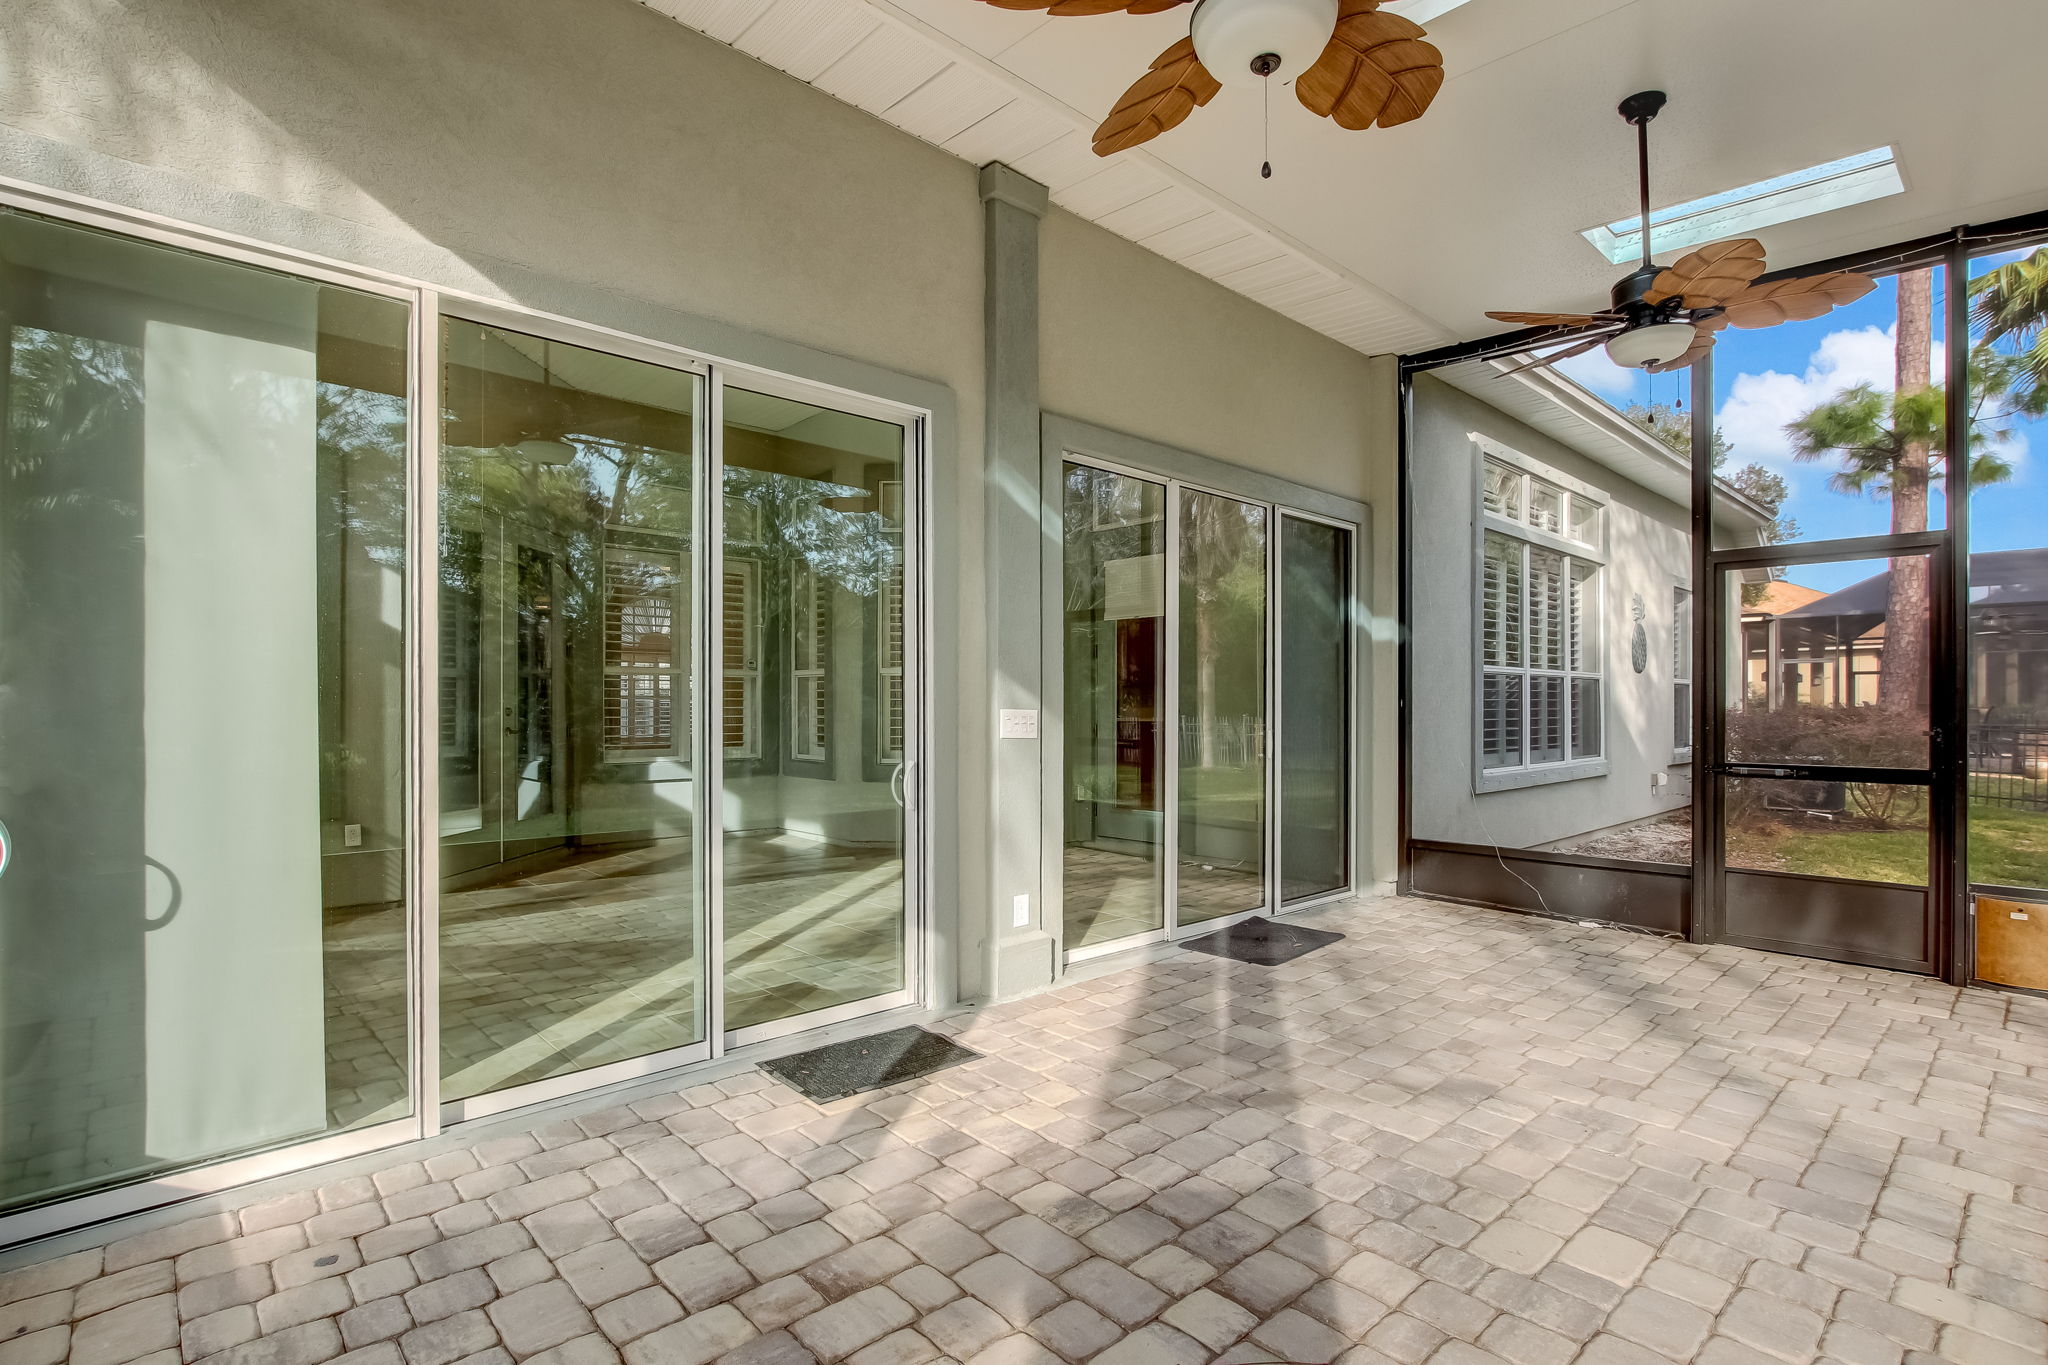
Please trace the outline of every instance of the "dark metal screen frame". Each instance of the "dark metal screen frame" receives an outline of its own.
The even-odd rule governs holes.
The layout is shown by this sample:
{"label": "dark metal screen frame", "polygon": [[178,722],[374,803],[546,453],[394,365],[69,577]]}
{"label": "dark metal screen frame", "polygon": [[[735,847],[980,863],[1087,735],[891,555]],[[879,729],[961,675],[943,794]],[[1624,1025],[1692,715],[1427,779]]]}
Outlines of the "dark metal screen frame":
{"label": "dark metal screen frame", "polygon": [[[1967,456],[1944,460],[1945,526],[1941,530],[1715,551],[1712,544],[1713,354],[1691,367],[1692,481],[1690,524],[1692,543],[1695,773],[1692,802],[1694,845],[1682,935],[1694,943],[1717,942],[1723,931],[1720,773],[1714,771],[1724,743],[1721,593],[1706,605],[1701,599],[1726,566],[1815,562],[1919,552],[1930,556],[1930,741],[1928,770],[1829,770],[1875,781],[1897,778],[1929,786],[1928,954],[1933,975],[1957,986],[1972,981],[1971,886],[1967,867],[1969,638],[1969,512]],[[1413,825],[1412,488],[1414,376],[1441,368],[1525,352],[1535,345],[1565,343],[1588,329],[1526,328],[1399,357],[1397,384],[1398,611],[1398,892],[1414,895],[1417,856],[1499,859],[1504,852],[1526,861],[1566,863],[1595,880],[1655,869],[1664,878],[1687,875],[1674,868],[1415,839]],[[1762,283],[1849,268],[1887,275],[1921,267],[1945,267],[1946,392],[1965,399],[1946,403],[1944,443],[1947,451],[1968,451],[1969,262],[1985,252],[2048,241],[2048,211],[1980,224],[1771,272]],[[1617,882],[1608,903],[1625,903],[1628,890]],[[1507,900],[1475,899],[1471,902],[1527,910]],[[1700,677],[1701,661],[1712,661],[1710,677]]]}

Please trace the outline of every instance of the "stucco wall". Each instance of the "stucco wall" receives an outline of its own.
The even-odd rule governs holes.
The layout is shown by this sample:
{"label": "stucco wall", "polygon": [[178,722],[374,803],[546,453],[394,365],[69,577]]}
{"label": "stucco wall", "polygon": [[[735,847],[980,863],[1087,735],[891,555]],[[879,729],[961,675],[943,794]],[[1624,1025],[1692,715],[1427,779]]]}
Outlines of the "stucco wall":
{"label": "stucco wall", "polygon": [[[1411,554],[1413,617],[1413,834],[1418,839],[1531,848],[1686,807],[1690,765],[1673,763],[1673,588],[1690,585],[1689,513],[1435,377],[1424,375],[1414,383],[1411,487],[1415,510]],[[1607,775],[1475,795],[1473,762],[1474,628],[1479,462],[1471,435],[1475,432],[1604,493],[1609,499],[1602,625]],[[1631,667],[1632,599],[1639,594],[1645,609],[1647,668],[1639,675]],[[1663,794],[1652,793],[1652,776],[1664,772],[1672,778]]]}
{"label": "stucco wall", "polygon": [[1368,358],[1178,265],[1063,211],[1053,210],[1043,222],[1041,269],[1041,393],[1048,410],[1364,501],[1372,494],[1367,434],[1375,411]]}

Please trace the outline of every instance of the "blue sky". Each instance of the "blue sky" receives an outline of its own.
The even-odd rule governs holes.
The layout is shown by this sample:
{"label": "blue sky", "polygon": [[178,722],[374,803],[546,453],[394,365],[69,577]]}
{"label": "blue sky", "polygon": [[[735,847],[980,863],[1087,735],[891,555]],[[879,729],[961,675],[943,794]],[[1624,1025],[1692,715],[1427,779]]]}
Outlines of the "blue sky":
{"label": "blue sky", "polygon": [[[1801,541],[1880,533],[1890,530],[1890,504],[1880,499],[1844,496],[1828,489],[1829,464],[1796,462],[1783,425],[1850,386],[1866,382],[1888,392],[1894,381],[1892,334],[1896,318],[1896,281],[1883,277],[1870,296],[1819,319],[1765,329],[1721,331],[1714,368],[1717,423],[1733,445],[1730,468],[1755,461],[1785,475],[1793,490],[1783,512],[1799,522]],[[1972,550],[1978,551],[2048,545],[2048,498],[2037,452],[2048,452],[2048,421],[2014,424],[2013,438],[1999,453],[2016,468],[2010,482],[1977,492],[1973,500]],[[1655,375],[1619,369],[1597,350],[1558,365],[1559,369],[1614,405],[1653,401],[1685,405],[1691,392],[1689,372]],[[1820,566],[1799,568],[1788,575],[1795,581],[1831,591],[1865,575],[1866,567],[1832,573]],[[1936,378],[1943,367],[1943,273],[1936,272]],[[1934,525],[1945,524],[1945,512],[1938,495],[1930,514]],[[1979,271],[2024,253],[1979,260]]]}

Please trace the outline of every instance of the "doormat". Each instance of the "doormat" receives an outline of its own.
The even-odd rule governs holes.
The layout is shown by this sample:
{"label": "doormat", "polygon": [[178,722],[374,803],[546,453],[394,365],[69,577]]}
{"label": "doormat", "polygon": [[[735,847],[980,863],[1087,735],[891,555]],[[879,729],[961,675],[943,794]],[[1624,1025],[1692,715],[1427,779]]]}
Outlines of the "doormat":
{"label": "doormat", "polygon": [[839,1042],[760,1063],[760,1069],[780,1079],[815,1102],[826,1102],[916,1079],[978,1058],[982,1055],[939,1035],[911,1025],[865,1037]]}
{"label": "doormat", "polygon": [[1261,917],[1253,917],[1213,933],[1184,941],[1182,946],[1190,950],[1261,966],[1278,966],[1342,939],[1346,936],[1336,932],[1277,922]]}

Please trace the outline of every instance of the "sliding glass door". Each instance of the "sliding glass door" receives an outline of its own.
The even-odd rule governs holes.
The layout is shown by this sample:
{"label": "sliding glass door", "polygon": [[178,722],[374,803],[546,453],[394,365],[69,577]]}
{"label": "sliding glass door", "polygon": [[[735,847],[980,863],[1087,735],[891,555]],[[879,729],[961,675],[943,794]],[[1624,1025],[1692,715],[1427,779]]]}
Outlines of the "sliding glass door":
{"label": "sliding glass door", "polygon": [[1062,559],[1057,590],[1062,699],[1059,887],[1065,953],[1087,956],[1345,890],[1350,884],[1351,529],[1264,503],[1068,457],[1061,465]]}
{"label": "sliding glass door", "polygon": [[1179,496],[1179,688],[1176,895],[1177,922],[1185,925],[1259,909],[1268,904],[1266,865],[1270,507],[1190,489]]}
{"label": "sliding glass door", "polygon": [[1348,887],[1351,878],[1349,788],[1352,730],[1350,705],[1351,533],[1338,525],[1285,513],[1280,518],[1277,632],[1279,740],[1277,746],[1280,898],[1284,904],[1333,893]]}
{"label": "sliding glass door", "polygon": [[0,205],[0,1242],[8,1244],[435,1133],[444,1125],[668,1070],[761,1039],[920,1001],[920,415],[895,404],[718,365],[664,346],[480,302],[445,311],[435,291],[314,264],[152,226],[147,240]]}
{"label": "sliding glass door", "polygon": [[820,1022],[908,999],[907,829],[915,711],[910,658],[914,620],[906,545],[909,432],[901,423],[735,386],[724,391],[720,731],[723,738],[722,873],[724,1029],[742,1037],[783,1030],[801,1018]]}
{"label": "sliding glass door", "polygon": [[291,1143],[365,1130],[414,1114],[408,1040],[406,634],[409,307],[405,301],[0,210],[0,822],[0,1209],[11,1209]]}
{"label": "sliding glass door", "polygon": [[444,327],[439,696],[441,750],[440,1095],[474,1113],[686,1062],[728,1045],[911,1000],[908,850],[915,724],[915,608],[908,539],[911,426],[778,392],[719,385],[716,430],[706,406],[710,375],[661,355],[627,356],[497,324],[452,320]]}
{"label": "sliding glass door", "polygon": [[1071,463],[1062,470],[1063,554],[1061,601],[1065,754],[1062,857],[1065,945],[1069,952],[1161,930],[1165,923],[1166,868],[1164,814],[1168,777],[1166,485],[1124,473]]}
{"label": "sliding glass door", "polygon": [[695,792],[691,731],[694,482],[699,476],[699,375],[500,327],[449,319],[442,336],[440,711],[443,834],[440,957],[441,1098],[454,1101],[690,1046],[705,1038],[702,908],[691,814]]}

